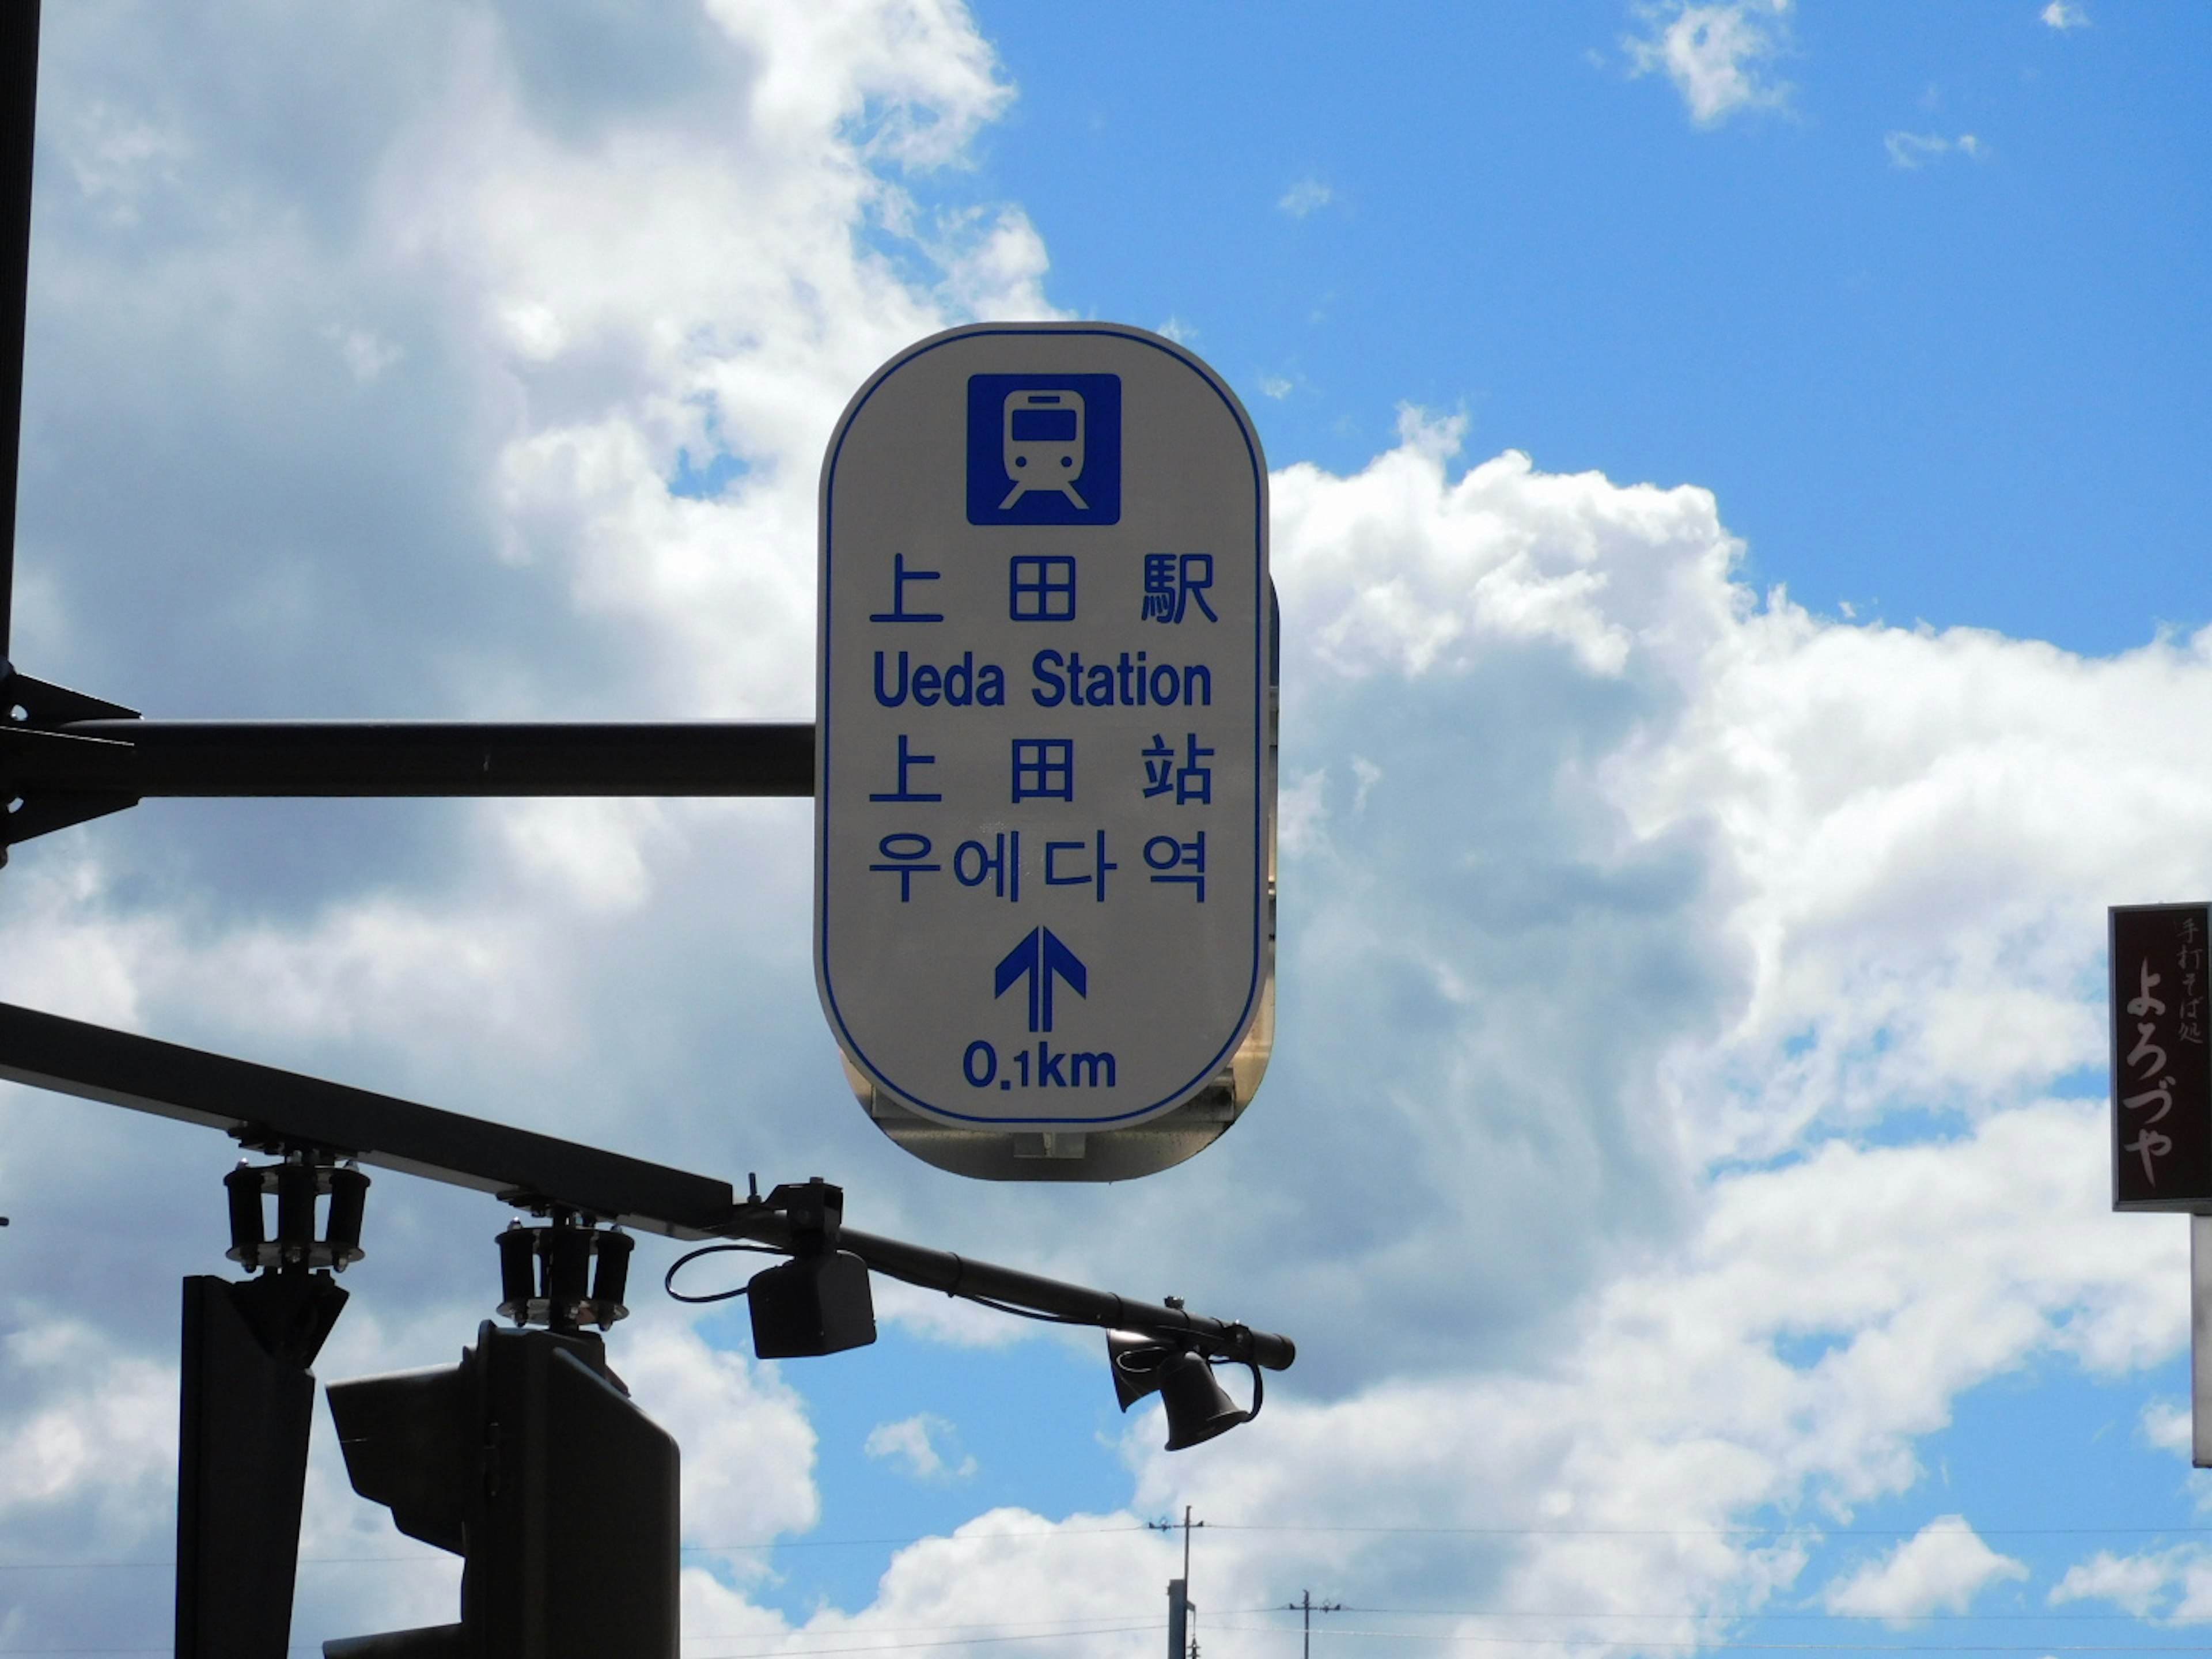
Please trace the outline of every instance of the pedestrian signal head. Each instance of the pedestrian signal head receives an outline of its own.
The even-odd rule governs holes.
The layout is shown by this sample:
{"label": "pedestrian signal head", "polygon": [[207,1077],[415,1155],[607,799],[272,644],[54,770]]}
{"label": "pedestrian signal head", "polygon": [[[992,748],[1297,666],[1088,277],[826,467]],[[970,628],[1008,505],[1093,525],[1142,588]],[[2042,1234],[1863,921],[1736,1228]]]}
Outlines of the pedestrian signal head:
{"label": "pedestrian signal head", "polygon": [[877,1336],[867,1267],[860,1257],[848,1251],[833,1250],[811,1256],[802,1256],[761,1272],[749,1282],[747,1294],[757,1356],[762,1359],[817,1357],[873,1343]]}

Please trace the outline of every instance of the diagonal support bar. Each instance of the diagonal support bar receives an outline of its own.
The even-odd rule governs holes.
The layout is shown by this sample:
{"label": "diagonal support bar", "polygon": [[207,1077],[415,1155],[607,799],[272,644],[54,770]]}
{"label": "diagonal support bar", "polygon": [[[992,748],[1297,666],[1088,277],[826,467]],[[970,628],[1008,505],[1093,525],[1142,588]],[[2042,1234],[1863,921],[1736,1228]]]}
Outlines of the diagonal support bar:
{"label": "diagonal support bar", "polygon": [[0,0],[0,672],[4,672],[9,648],[17,500],[40,15],[39,0]]}
{"label": "diagonal support bar", "polygon": [[631,1226],[684,1238],[715,1237],[732,1211],[734,1195],[728,1183],[548,1136],[314,1078],[6,1004],[0,1004],[0,1079],[224,1130],[252,1146],[317,1146],[374,1165],[528,1201],[558,1204]]}
{"label": "diagonal support bar", "polygon": [[[792,1224],[784,1212],[757,1202],[738,1203],[729,1183],[568,1141],[292,1073],[0,1002],[0,1079],[222,1129],[251,1146],[311,1146],[356,1157],[360,1162],[495,1194],[514,1202],[556,1205],[681,1239],[738,1238],[793,1249]],[[1288,1338],[1192,1313],[1176,1304],[1148,1303],[846,1228],[838,1241],[875,1271],[917,1285],[1071,1322],[1182,1339],[1209,1352],[1279,1370],[1292,1364],[1296,1349]]]}

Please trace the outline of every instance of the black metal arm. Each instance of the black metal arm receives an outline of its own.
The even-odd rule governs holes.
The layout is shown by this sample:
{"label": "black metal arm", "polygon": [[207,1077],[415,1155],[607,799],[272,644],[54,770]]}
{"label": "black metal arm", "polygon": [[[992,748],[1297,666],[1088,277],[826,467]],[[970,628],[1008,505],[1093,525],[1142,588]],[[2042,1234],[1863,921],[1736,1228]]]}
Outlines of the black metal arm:
{"label": "black metal arm", "polygon": [[814,787],[814,727],[811,722],[689,722],[630,723],[151,720],[125,707],[9,672],[0,684],[0,862],[8,846],[156,797],[811,796]]}
{"label": "black metal arm", "polygon": [[813,792],[814,727],[806,722],[533,723],[351,721],[192,721],[101,719],[74,721],[47,730],[0,726],[0,771],[20,797],[58,792],[131,797],[491,796],[810,796]]}

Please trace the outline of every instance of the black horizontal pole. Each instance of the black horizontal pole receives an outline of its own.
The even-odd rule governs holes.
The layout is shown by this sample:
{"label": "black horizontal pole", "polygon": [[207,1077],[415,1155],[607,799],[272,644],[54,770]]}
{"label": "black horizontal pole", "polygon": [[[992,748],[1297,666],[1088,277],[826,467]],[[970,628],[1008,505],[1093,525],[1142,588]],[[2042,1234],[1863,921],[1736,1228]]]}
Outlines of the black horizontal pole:
{"label": "black horizontal pole", "polygon": [[135,797],[372,796],[810,796],[813,792],[814,726],[809,722],[539,723],[351,721],[218,721],[99,719],[68,722],[44,731],[0,728],[0,767],[18,795],[58,793]]}
{"label": "black horizontal pole", "polygon": [[[0,1002],[0,1079],[221,1129],[254,1146],[313,1146],[377,1166],[495,1194],[513,1202],[562,1206],[600,1218],[683,1239],[743,1238],[789,1249],[789,1229],[781,1212],[737,1200],[729,1183],[565,1140],[287,1071]],[[918,1285],[1099,1327],[1188,1338],[1210,1352],[1280,1370],[1293,1363],[1295,1345],[1279,1335],[849,1229],[839,1239],[876,1271]]]}
{"label": "black horizontal pole", "polygon": [[1188,1336],[1212,1352],[1279,1371],[1295,1361],[1295,1344],[1286,1337],[1190,1313],[1180,1308],[1138,1301],[896,1240],[843,1228],[839,1233],[839,1244],[860,1255],[873,1271],[928,1289],[1006,1304],[1068,1321],[1152,1334]]}

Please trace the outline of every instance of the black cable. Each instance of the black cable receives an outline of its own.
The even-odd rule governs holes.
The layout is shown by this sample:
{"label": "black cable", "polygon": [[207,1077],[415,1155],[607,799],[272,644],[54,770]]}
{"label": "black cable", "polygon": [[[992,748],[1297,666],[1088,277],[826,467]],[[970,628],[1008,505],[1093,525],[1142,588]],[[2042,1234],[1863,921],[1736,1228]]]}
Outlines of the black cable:
{"label": "black cable", "polygon": [[[709,1304],[744,1295],[745,1286],[704,1296],[688,1296],[673,1290],[673,1279],[681,1268],[700,1257],[721,1252],[743,1251],[781,1256],[787,1252],[757,1244],[726,1243],[699,1248],[678,1259],[664,1274],[664,1290],[672,1298],[689,1304]],[[1085,1318],[1057,1315],[1029,1309],[979,1293],[954,1288],[945,1292],[949,1297],[965,1300],[1002,1313],[1037,1322],[1066,1326],[1096,1328],[1097,1322]],[[1257,1368],[1254,1367],[1256,1395]]]}
{"label": "black cable", "polygon": [[994,1310],[1042,1322],[1074,1326],[1096,1327],[1096,1322],[1089,1319],[1056,1315],[1024,1308],[1015,1304],[1002,1302],[978,1293],[955,1290],[945,1292],[948,1297],[969,1301]]}
{"label": "black cable", "polygon": [[[788,1253],[769,1247],[748,1243],[724,1243],[696,1249],[677,1260],[664,1276],[664,1289],[673,1299],[688,1304],[703,1304],[733,1298],[745,1294],[746,1286],[703,1296],[688,1296],[674,1291],[672,1280],[679,1270],[699,1257],[722,1252],[742,1251],[780,1256]],[[1033,1310],[970,1291],[948,1291],[946,1296],[969,1301],[997,1311],[1042,1322],[1076,1326],[1092,1326],[1092,1321]]]}
{"label": "black cable", "polygon": [[747,1243],[725,1243],[702,1247],[678,1258],[668,1269],[664,1277],[664,1290],[672,1298],[682,1303],[696,1304],[713,1303],[744,1296],[750,1285],[707,1295],[691,1296],[675,1291],[672,1280],[684,1267],[702,1257],[717,1253],[742,1252],[781,1255],[786,1253],[768,1247]]}

